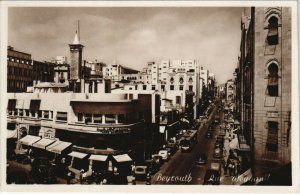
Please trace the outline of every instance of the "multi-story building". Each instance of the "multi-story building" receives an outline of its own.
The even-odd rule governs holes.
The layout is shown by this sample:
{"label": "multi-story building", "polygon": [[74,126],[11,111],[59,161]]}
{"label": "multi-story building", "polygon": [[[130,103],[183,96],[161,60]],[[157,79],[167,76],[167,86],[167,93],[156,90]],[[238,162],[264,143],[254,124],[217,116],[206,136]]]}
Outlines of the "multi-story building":
{"label": "multi-story building", "polygon": [[229,103],[233,103],[235,99],[235,82],[231,79],[227,81],[226,84],[226,101]]}
{"label": "multi-story building", "polygon": [[70,65],[68,64],[56,64],[54,67],[54,82],[57,83],[65,83],[65,84],[69,85],[70,73]]}
{"label": "multi-story building", "polygon": [[207,86],[208,82],[208,79],[209,71],[205,69],[204,70],[202,66],[201,68],[200,72],[200,76],[203,80],[204,85]]}
{"label": "multi-story building", "polygon": [[53,82],[54,80],[54,70],[55,64],[50,62],[42,62],[33,60],[33,68],[34,80],[34,84],[36,84],[40,82]]}
{"label": "multi-story building", "polygon": [[33,85],[34,75],[31,54],[26,53],[15,50],[14,49],[13,47],[9,46],[7,52],[8,52],[7,61],[7,92],[26,92],[28,86],[32,86]]}
{"label": "multi-story building", "polygon": [[[82,154],[115,155],[115,153],[129,154],[131,158],[140,161],[144,159],[146,148],[144,133],[148,130],[153,130],[157,124],[156,115],[159,108],[159,97],[155,93],[130,95],[132,94],[104,94],[65,93],[41,92],[34,93],[17,93],[9,94],[7,110],[8,124],[12,123],[16,123],[15,128],[20,143],[34,147],[35,142],[42,141],[47,143],[42,145],[44,150],[55,142],[68,142],[73,145],[73,148]],[[22,139],[29,134],[28,142]],[[81,168],[86,169],[82,165]],[[64,150],[57,150],[61,152]]]}
{"label": "multi-story building", "polygon": [[[162,97],[161,110],[163,111],[177,107],[179,111],[183,112],[186,105],[186,91],[190,91],[193,97],[194,109],[193,117],[196,118],[198,114],[197,107],[199,104],[202,92],[203,86],[207,87],[209,81],[215,81],[208,74],[208,70],[204,71],[203,68],[201,69],[195,60],[175,60],[171,61],[161,61],[159,64],[154,62],[148,62],[147,67],[143,69],[143,71],[137,74],[122,74],[122,80],[126,80],[128,83],[122,86],[125,90],[154,90],[160,92]],[[214,84],[210,84],[210,86],[214,87]],[[203,75],[200,74],[200,71],[202,71]]]}
{"label": "multi-story building", "polygon": [[59,64],[67,64],[68,63],[67,58],[66,56],[56,56],[56,58],[51,60],[52,63]]}
{"label": "multi-story building", "polygon": [[291,8],[287,7],[255,7],[250,8],[245,8],[242,18],[240,56],[238,72],[238,80],[241,97],[240,102],[242,126],[242,133],[250,146],[254,165],[253,168],[257,176],[267,172],[273,168],[287,164],[291,162]]}

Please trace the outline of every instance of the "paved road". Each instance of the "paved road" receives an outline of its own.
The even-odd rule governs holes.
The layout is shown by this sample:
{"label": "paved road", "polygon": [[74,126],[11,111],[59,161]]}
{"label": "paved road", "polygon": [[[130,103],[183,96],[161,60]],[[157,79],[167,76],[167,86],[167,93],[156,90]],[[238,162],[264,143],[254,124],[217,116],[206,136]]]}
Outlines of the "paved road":
{"label": "paved road", "polygon": [[[170,160],[163,165],[158,173],[157,173],[152,177],[151,184],[177,184],[175,185],[182,184],[202,184],[206,170],[210,168],[210,166],[212,159],[213,151],[215,140],[216,134],[217,136],[219,130],[219,126],[215,127],[214,134],[212,139],[206,139],[205,134],[206,136],[207,126],[201,126],[198,130],[198,143],[191,152],[184,153],[179,150],[172,156]],[[195,162],[199,153],[206,153],[208,157],[207,164],[202,166],[196,166]],[[213,118],[216,113],[216,107],[211,114],[209,121]]]}

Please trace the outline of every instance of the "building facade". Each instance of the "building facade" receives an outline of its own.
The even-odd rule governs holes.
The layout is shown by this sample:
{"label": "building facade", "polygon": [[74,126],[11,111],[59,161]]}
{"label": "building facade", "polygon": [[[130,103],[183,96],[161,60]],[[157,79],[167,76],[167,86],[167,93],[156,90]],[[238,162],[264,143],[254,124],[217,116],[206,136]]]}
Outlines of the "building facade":
{"label": "building facade", "polygon": [[53,82],[54,80],[54,70],[55,64],[50,62],[42,62],[34,60],[33,61],[33,67],[34,81],[34,85],[40,82]]}
{"label": "building facade", "polygon": [[285,7],[255,7],[250,8],[245,8],[242,18],[242,29],[241,50],[239,62],[238,75],[240,85],[239,88],[242,98],[240,99],[242,126],[242,130],[246,140],[251,148],[255,172],[259,175],[273,168],[287,164],[291,161],[291,8]]}
{"label": "building facade", "polygon": [[8,51],[7,62],[7,92],[26,92],[28,86],[32,86],[33,85],[34,75],[33,67],[32,63],[31,54],[26,53],[15,50],[14,51],[14,47],[8,46],[7,53]]}

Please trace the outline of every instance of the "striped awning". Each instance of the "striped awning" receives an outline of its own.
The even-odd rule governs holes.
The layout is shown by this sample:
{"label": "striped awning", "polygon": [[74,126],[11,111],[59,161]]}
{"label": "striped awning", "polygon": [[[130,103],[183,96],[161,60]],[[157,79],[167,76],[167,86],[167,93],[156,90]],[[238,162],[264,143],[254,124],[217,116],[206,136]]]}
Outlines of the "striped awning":
{"label": "striped awning", "polygon": [[124,154],[120,155],[116,155],[112,157],[117,161],[115,162],[128,162],[132,161],[132,160],[128,154]]}
{"label": "striped awning", "polygon": [[43,149],[46,149],[47,146],[55,142],[57,140],[51,139],[43,138],[38,141],[32,144],[34,148],[35,147]]}
{"label": "striped awning", "polygon": [[7,139],[13,138],[17,138],[17,130],[15,129],[16,130],[11,130],[7,129]]}
{"label": "striped awning", "polygon": [[70,155],[68,156],[75,157],[81,159],[82,159],[87,156],[87,154],[74,151],[73,151],[67,155]]}
{"label": "striped awning", "polygon": [[27,135],[21,139],[17,140],[22,144],[27,145],[31,145],[36,142],[40,140],[41,138],[41,137],[29,135]]}
{"label": "striped awning", "polygon": [[88,158],[91,160],[99,161],[103,161],[103,162],[107,160],[108,156],[106,155],[92,155]]}
{"label": "striped awning", "polygon": [[55,142],[46,148],[46,150],[56,153],[60,154],[66,149],[73,144],[69,142],[59,141],[57,141]]}

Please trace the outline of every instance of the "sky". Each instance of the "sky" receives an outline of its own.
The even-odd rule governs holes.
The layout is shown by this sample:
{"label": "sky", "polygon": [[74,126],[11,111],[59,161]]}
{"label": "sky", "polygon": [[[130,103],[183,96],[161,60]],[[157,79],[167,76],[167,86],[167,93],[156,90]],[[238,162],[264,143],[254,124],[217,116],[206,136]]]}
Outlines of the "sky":
{"label": "sky", "polygon": [[85,46],[83,52],[83,59],[102,61],[109,64],[116,60],[119,64],[139,70],[146,66],[147,61],[175,60],[180,59],[184,60],[195,59],[205,68],[215,74],[218,83],[223,83],[233,77],[233,72],[237,65],[241,34],[240,27],[242,8],[218,7],[136,7],[105,7],[91,8],[83,7],[79,8],[57,7],[45,8],[39,7],[33,8],[29,7],[25,8],[9,8],[8,17],[8,44],[19,51],[32,54],[32,59],[42,61],[49,61],[57,56],[69,56],[69,48],[68,44],[72,43],[77,26],[77,21],[80,20],[80,42]]}

